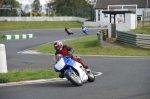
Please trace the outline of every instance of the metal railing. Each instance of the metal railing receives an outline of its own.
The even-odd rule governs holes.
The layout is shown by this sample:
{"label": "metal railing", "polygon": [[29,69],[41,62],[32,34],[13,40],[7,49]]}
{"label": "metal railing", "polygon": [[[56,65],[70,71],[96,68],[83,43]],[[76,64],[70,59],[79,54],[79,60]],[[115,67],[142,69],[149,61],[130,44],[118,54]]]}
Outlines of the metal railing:
{"label": "metal railing", "polygon": [[133,46],[138,46],[139,47],[146,48],[150,49],[150,35],[136,34],[125,32],[120,31],[116,31],[117,35],[117,41],[118,41],[125,44]]}

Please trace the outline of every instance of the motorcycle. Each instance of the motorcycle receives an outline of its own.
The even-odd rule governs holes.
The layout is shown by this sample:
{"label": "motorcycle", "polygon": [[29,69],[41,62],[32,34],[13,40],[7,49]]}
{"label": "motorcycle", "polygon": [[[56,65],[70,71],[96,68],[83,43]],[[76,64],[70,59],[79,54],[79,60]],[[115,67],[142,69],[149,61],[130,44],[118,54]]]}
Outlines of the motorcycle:
{"label": "motorcycle", "polygon": [[74,34],[69,28],[65,28],[65,32],[69,35],[74,35]]}
{"label": "motorcycle", "polygon": [[54,69],[56,72],[60,72],[63,76],[67,78],[68,80],[69,81],[75,85],[77,86],[81,86],[83,83],[84,82],[88,81],[89,82],[94,82],[95,78],[95,77],[91,71],[90,69],[85,69],[80,63],[73,60],[69,57],[65,57],[59,54],[55,56],[55,59],[56,63],[54,65]]}
{"label": "motorcycle", "polygon": [[87,28],[86,27],[82,27],[82,32],[86,34],[86,35],[90,35],[87,33],[89,32]]}

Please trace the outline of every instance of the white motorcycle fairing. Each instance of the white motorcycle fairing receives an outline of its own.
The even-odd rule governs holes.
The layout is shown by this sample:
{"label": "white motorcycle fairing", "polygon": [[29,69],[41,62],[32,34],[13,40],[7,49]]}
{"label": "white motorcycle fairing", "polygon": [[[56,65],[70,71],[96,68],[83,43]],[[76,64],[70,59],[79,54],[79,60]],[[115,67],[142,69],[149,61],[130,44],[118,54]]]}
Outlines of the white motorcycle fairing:
{"label": "white motorcycle fairing", "polygon": [[57,71],[59,71],[63,69],[65,65],[65,63],[63,59],[64,58],[60,58],[60,60],[54,65],[56,66],[54,66]]}
{"label": "white motorcycle fairing", "polygon": [[[73,69],[75,69],[78,73],[79,75],[79,77],[81,80],[83,82],[88,80],[88,76],[87,75],[84,67],[79,63],[75,61],[70,58],[68,58],[60,57],[60,58],[54,66],[56,72],[59,72],[67,66],[69,66],[69,67],[73,68],[71,71],[74,72],[74,70]],[[68,72],[67,69],[66,71]]]}
{"label": "white motorcycle fairing", "polygon": [[77,61],[74,67],[78,72],[79,74],[79,76],[82,82],[87,81],[88,80],[88,76],[86,74],[85,68],[79,63]]}

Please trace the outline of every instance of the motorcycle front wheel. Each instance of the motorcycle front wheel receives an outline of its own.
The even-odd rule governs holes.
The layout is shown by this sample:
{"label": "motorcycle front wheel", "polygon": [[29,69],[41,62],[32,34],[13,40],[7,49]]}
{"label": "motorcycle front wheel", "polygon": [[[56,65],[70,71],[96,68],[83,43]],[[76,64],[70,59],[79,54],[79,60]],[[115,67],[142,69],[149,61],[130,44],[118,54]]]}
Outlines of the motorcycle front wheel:
{"label": "motorcycle front wheel", "polygon": [[82,85],[82,81],[81,80],[77,74],[72,72],[68,72],[67,74],[66,72],[66,78],[75,85],[77,86],[81,86]]}
{"label": "motorcycle front wheel", "polygon": [[95,80],[95,75],[94,77],[93,73],[89,72],[90,73],[87,73],[89,83],[90,82],[94,82]]}

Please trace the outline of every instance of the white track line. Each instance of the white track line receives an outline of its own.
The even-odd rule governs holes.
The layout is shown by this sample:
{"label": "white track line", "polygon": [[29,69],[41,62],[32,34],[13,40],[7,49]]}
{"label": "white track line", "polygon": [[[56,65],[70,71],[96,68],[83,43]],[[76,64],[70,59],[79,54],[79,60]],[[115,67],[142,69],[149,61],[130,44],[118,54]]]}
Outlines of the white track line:
{"label": "white track line", "polygon": [[[23,85],[36,84],[44,83],[55,82],[65,81],[68,79],[64,78],[63,79],[61,78],[55,78],[51,79],[44,79],[34,80],[24,81],[16,82],[4,83],[0,84],[0,87],[12,86]],[[99,76],[103,74],[102,72],[96,72],[92,71],[93,73],[97,73],[97,74],[93,76]]]}

